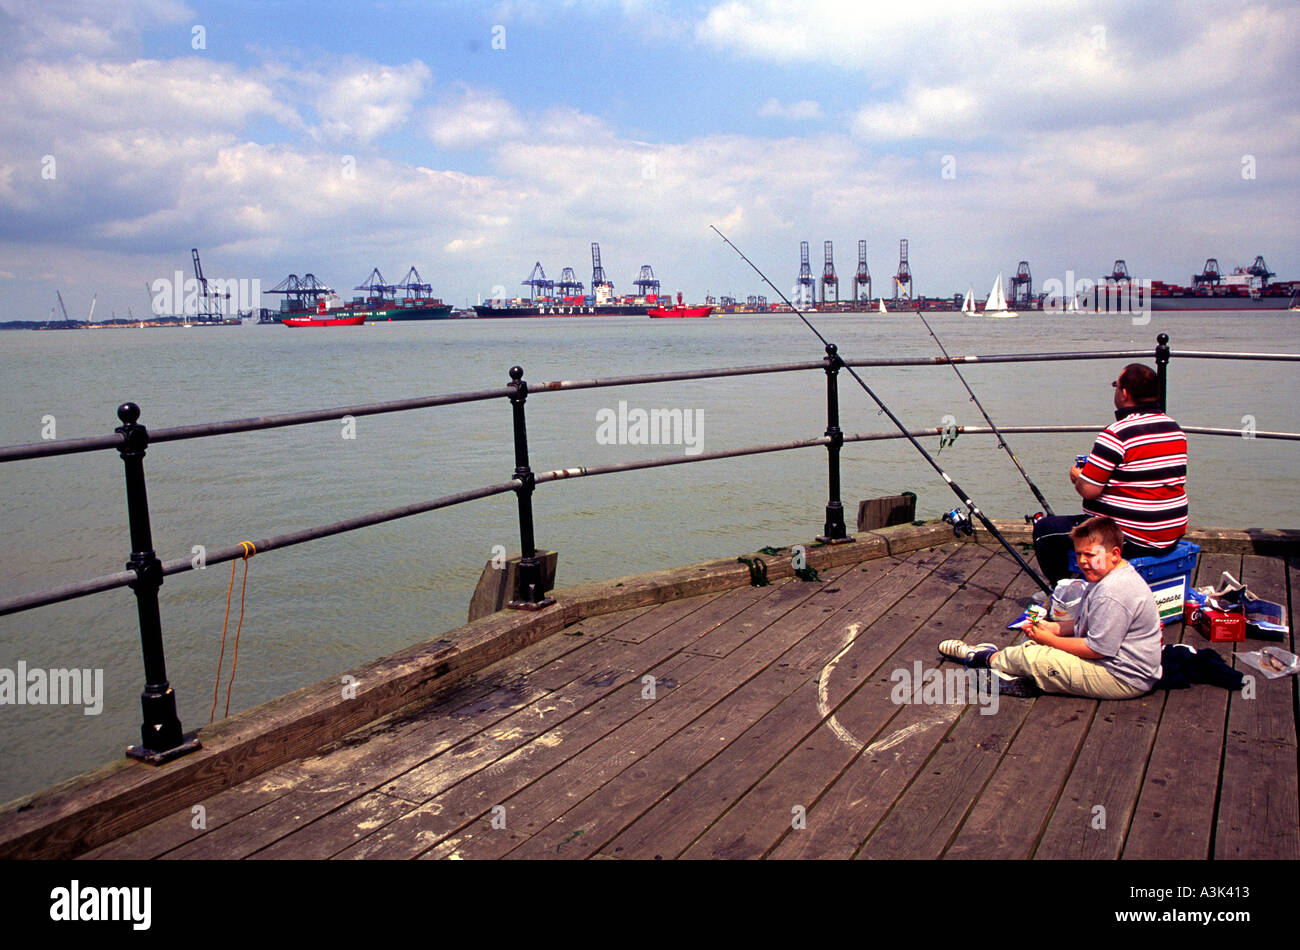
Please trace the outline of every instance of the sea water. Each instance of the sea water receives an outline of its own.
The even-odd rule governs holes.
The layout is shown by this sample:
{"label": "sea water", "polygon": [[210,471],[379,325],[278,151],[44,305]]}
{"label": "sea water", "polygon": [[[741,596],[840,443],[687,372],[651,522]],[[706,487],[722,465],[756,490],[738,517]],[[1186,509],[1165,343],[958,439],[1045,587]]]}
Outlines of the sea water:
{"label": "sea water", "polygon": [[[607,317],[397,323],[301,331],[276,325],[0,333],[0,444],[110,434],[121,402],[135,401],[152,428],[505,386],[516,363],[533,389],[526,405],[531,468],[537,472],[820,437],[826,429],[826,377],[821,370],[566,392],[539,392],[546,381],[820,360],[824,347],[795,315],[725,315],[697,321]],[[145,461],[155,549],[163,561],[508,480],[515,468],[510,404],[496,400],[394,414],[150,446]],[[231,714],[464,624],[476,578],[495,553],[520,549],[515,498],[507,494],[257,556],[249,562]],[[559,551],[558,587],[809,541],[822,531],[827,499],[827,451],[818,447],[541,484],[533,499],[538,547]],[[143,669],[133,594],[122,589],[0,619],[0,669],[103,670],[102,712],[87,716],[85,704],[0,704],[0,801],[18,796],[111,760],[139,739]],[[1196,526],[1300,527],[1300,495],[1295,491],[1296,443],[1248,438],[1253,431],[1300,431],[1298,364],[1174,359],[1169,370],[1169,410],[1182,424],[1235,429],[1242,437],[1189,436],[1191,521]],[[8,597],[121,570],[130,553],[121,460],[109,451],[0,465],[5,514],[0,595]],[[1122,316],[1032,314],[1000,321],[945,312],[927,317],[951,355],[1131,349],[1152,353],[1159,331],[1179,350],[1300,352],[1300,319],[1294,314],[1154,314],[1147,324]],[[1112,386],[1125,360],[963,365],[966,379],[997,425],[1076,424],[1099,428],[1113,419]],[[159,593],[168,672],[186,731],[207,723],[212,712],[231,564],[169,576]],[[842,496],[850,532],[860,499],[916,491],[919,518],[937,518],[958,500],[912,446],[897,440],[845,444],[842,455]],[[986,424],[955,375],[946,365],[858,370],[879,397],[909,428]],[[937,434],[921,443],[991,517],[1016,519],[1038,508],[1030,490],[992,437],[967,434],[940,451]],[[935,356],[938,348],[915,314],[812,315],[813,321],[846,359]],[[1091,449],[1090,433],[1007,435],[1011,448],[1058,513],[1080,510],[1067,476],[1075,456]],[[895,431],[891,422],[844,371],[839,373],[841,425],[846,434]],[[237,566],[216,718],[223,717],[245,566]],[[693,421],[690,441],[633,424],[655,412]],[[609,419],[628,421],[614,439]]]}

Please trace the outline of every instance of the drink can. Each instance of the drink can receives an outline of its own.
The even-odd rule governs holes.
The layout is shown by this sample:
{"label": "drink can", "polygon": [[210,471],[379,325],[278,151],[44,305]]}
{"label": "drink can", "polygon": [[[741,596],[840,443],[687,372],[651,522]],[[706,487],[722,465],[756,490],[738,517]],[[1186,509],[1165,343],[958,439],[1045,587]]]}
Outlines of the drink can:
{"label": "drink can", "polygon": [[1088,458],[1088,455],[1079,455],[1075,457],[1076,466],[1081,469],[1084,467]]}

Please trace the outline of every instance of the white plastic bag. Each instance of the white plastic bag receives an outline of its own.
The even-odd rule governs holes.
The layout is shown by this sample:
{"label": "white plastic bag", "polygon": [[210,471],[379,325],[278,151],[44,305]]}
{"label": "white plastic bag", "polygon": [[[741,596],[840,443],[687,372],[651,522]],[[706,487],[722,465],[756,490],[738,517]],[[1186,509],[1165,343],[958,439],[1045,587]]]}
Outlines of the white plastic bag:
{"label": "white plastic bag", "polygon": [[1088,586],[1088,582],[1078,579],[1064,579],[1057,582],[1052,597],[1050,619],[1056,622],[1076,619],[1081,602]]}

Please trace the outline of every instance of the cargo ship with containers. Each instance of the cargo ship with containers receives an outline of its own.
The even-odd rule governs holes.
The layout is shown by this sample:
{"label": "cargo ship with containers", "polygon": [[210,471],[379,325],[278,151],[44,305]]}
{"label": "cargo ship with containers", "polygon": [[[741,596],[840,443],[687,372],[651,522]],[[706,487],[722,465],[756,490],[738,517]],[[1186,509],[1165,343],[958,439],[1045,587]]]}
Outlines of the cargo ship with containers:
{"label": "cargo ship with containers", "polygon": [[1277,310],[1300,309],[1300,281],[1269,282],[1276,275],[1268,269],[1261,254],[1248,268],[1237,267],[1229,274],[1220,274],[1218,259],[1208,258],[1201,273],[1192,276],[1190,286],[1170,284],[1159,281],[1151,281],[1151,310]]}
{"label": "cargo ship with containers", "polygon": [[1100,278],[1082,294],[1078,294],[1063,309],[1099,312],[1126,311],[1136,306],[1155,311],[1227,311],[1300,310],[1300,281],[1271,281],[1275,275],[1267,266],[1262,256],[1257,256],[1249,267],[1236,267],[1229,273],[1222,273],[1217,258],[1207,259],[1201,273],[1192,275],[1189,286],[1157,280],[1144,280],[1130,275],[1125,260],[1116,260],[1111,273]]}
{"label": "cargo ship with containers", "polygon": [[491,300],[484,304],[476,305],[472,308],[479,318],[547,317],[573,317],[609,315],[644,316],[659,303],[659,294],[654,294],[638,297],[618,297],[604,287],[599,287],[594,295],[568,295],[551,297],[517,298],[506,300]]}
{"label": "cargo ship with containers", "polygon": [[559,280],[548,279],[540,261],[536,262],[529,276],[520,283],[529,288],[529,296],[510,299],[493,299],[472,307],[478,318],[616,316],[646,316],[652,309],[672,304],[669,299],[660,295],[660,283],[649,264],[642,265],[637,279],[633,282],[637,289],[637,295],[618,296],[601,263],[599,243],[591,244],[592,262],[591,293],[584,293],[584,284],[578,280],[573,267],[564,267]]}
{"label": "cargo ship with containers", "polygon": [[366,292],[345,302],[331,288],[322,284],[310,272],[301,278],[293,273],[266,293],[285,294],[271,322],[320,320],[326,313],[331,320],[360,317],[360,322],[369,323],[447,319],[451,317],[452,305],[432,296],[432,286],[422,280],[415,267],[411,267],[403,281],[397,284],[387,284],[376,267],[364,282],[353,289]]}

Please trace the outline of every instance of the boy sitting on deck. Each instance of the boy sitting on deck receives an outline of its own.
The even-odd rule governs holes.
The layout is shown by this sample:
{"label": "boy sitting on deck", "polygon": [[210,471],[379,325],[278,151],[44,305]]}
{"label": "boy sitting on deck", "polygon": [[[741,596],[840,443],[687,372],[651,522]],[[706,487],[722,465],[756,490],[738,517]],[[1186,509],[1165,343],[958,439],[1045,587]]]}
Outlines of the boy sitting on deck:
{"label": "boy sitting on deck", "polygon": [[990,643],[971,646],[960,640],[943,640],[938,649],[942,656],[960,661],[968,667],[985,668],[1014,677],[1027,677],[1042,691],[1102,699],[1129,699],[1148,693],[1161,678],[1162,624],[1151,588],[1130,564],[1122,558],[1123,534],[1116,522],[1103,515],[1082,522],[1070,531],[1080,571],[1089,584],[1074,620],[1037,621],[1023,629],[1032,642],[1001,649]]}

